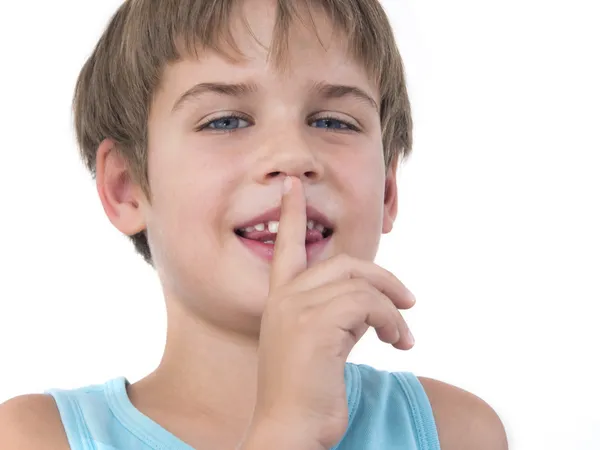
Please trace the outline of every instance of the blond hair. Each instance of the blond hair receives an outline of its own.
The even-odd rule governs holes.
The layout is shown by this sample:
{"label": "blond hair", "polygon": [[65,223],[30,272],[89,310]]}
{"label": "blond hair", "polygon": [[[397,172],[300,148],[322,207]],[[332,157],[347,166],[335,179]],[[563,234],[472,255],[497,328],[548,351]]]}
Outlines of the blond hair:
{"label": "blond hair", "polygon": [[[139,184],[150,202],[151,194],[147,171],[148,117],[153,98],[166,65],[190,55],[198,56],[198,50],[212,49],[231,59],[231,54],[224,50],[225,44],[243,57],[233,39],[230,26],[233,9],[241,0],[126,0],[113,16],[91,55],[83,67],[77,81],[73,103],[75,130],[81,157],[88,170],[96,177],[96,155],[98,147],[106,137],[115,141],[116,148],[128,164],[134,181]],[[387,168],[395,158],[405,159],[410,155],[412,147],[412,116],[405,80],[403,63],[388,19],[378,0],[304,0],[304,6],[320,6],[327,14],[336,29],[345,34],[352,56],[363,65],[380,89],[380,115],[385,164]],[[277,0],[277,14],[269,55],[278,66],[282,65],[287,55],[288,31],[293,20],[302,18],[297,8],[299,0]],[[138,253],[142,255],[147,263],[153,265],[145,230],[130,237]]]}

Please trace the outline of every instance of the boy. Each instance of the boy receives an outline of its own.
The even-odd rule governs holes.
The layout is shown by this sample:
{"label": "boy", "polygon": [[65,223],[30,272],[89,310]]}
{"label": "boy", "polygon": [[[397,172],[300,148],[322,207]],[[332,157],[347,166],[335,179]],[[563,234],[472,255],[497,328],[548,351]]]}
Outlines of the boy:
{"label": "boy", "polygon": [[0,407],[0,448],[29,449],[323,449],[506,450],[504,427],[493,410],[476,396],[444,383],[406,373],[389,373],[345,362],[351,349],[372,325],[381,340],[407,351],[414,343],[398,309],[409,309],[415,301],[399,280],[373,263],[381,234],[390,232],[397,212],[396,168],[411,153],[411,116],[401,62],[387,18],[377,0],[337,0],[302,2],[287,0],[128,0],[121,6],[79,76],[74,103],[77,134],[85,163],[95,176],[104,210],[115,227],[132,238],[137,251],[158,271],[167,305],[168,331],[164,357],[155,372],[131,386],[124,377],[77,390],[16,397]]}

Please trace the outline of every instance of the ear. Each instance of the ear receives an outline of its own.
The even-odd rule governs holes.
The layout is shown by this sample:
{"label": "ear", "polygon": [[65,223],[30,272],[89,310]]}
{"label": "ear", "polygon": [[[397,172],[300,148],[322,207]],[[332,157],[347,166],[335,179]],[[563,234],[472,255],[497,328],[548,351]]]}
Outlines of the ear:
{"label": "ear", "polygon": [[96,161],[96,186],[104,210],[112,224],[121,232],[129,236],[136,234],[146,228],[143,206],[145,205],[145,198],[140,187],[135,184],[127,163],[118,150],[114,141],[106,138],[98,147]]}
{"label": "ear", "polygon": [[383,223],[382,233],[386,234],[391,232],[398,213],[397,180],[396,174],[398,166],[398,153],[393,159],[387,171],[385,183],[384,208]]}

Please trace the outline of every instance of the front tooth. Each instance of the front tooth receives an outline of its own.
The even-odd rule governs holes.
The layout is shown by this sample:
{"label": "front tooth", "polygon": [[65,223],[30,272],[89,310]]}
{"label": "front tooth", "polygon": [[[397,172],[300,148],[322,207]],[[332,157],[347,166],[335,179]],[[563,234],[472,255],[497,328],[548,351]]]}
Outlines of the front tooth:
{"label": "front tooth", "polygon": [[254,228],[258,231],[264,231],[265,229],[265,224],[263,223],[261,223],[254,226]]}
{"label": "front tooth", "polygon": [[308,220],[307,223],[307,228],[310,230],[314,229],[315,225],[315,222],[312,220]]}
{"label": "front tooth", "polygon": [[316,224],[316,228],[320,233],[324,232],[325,228],[322,224]]}
{"label": "front tooth", "polygon": [[277,233],[278,231],[279,225],[279,221],[272,221],[268,222],[268,229],[270,233]]}

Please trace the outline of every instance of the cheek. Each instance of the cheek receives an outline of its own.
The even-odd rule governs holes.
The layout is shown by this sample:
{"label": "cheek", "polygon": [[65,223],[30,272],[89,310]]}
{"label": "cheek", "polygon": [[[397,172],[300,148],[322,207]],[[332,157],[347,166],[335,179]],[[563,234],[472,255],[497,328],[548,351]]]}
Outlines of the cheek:
{"label": "cheek", "polygon": [[232,188],[233,180],[235,176],[232,166],[223,162],[223,153],[200,147],[193,135],[179,141],[176,146],[166,147],[170,150],[156,156],[150,168],[150,173],[153,192],[161,206],[161,215],[170,222],[169,227],[185,233],[189,230],[196,233],[207,232],[214,228],[216,219],[222,215],[227,202],[227,197]]}
{"label": "cheek", "polygon": [[382,231],[383,219],[383,189],[378,184],[368,183],[361,184],[357,183],[352,189],[351,204],[349,211],[355,219],[354,220],[356,232],[367,238],[374,236],[378,239]]}
{"label": "cheek", "polygon": [[[355,201],[349,204],[349,208],[367,212],[379,211],[383,212],[383,206],[385,187],[385,168],[381,151],[377,147],[369,151],[366,151],[357,158],[347,159],[344,164],[339,166],[338,178],[343,185],[343,190],[347,192],[347,196]],[[359,217],[366,215],[360,214]]]}
{"label": "cheek", "polygon": [[152,222],[149,226],[149,232],[155,234],[156,247],[169,253],[164,257],[172,258],[176,256],[179,262],[172,261],[168,264],[197,264],[196,257],[220,245],[219,227],[227,204],[228,189],[231,184],[229,172],[218,170],[214,165],[212,170],[207,170],[190,161],[189,164],[176,166],[167,164],[161,166],[162,172],[154,174],[152,189],[154,199],[152,207]]}
{"label": "cheek", "polygon": [[345,195],[345,220],[353,226],[348,227],[350,243],[348,243],[356,255],[368,259],[374,259],[382,232],[383,221],[385,184],[384,175],[385,171],[382,164],[374,158],[369,159],[365,158],[355,164],[347,164],[340,180],[352,180],[352,182],[342,181]]}
{"label": "cheek", "polygon": [[[213,172],[208,176],[204,175],[201,177],[194,175],[190,177],[182,177],[176,180],[165,189],[164,193],[162,214],[169,228],[186,244],[192,246],[204,245],[204,240],[209,246],[213,242],[214,234],[218,231],[220,222],[226,210],[228,195],[226,189],[227,183],[223,176],[217,179],[211,179],[217,173]],[[201,239],[202,236],[211,239]]]}
{"label": "cheek", "polygon": [[152,221],[147,227],[158,269],[167,288],[171,291],[183,295],[199,283],[203,283],[205,275],[213,272],[214,257],[222,246],[223,236],[219,234],[218,226],[224,202],[220,202],[221,197],[214,190],[215,185],[206,180],[191,179],[182,177],[168,184],[164,183],[163,190],[156,189],[156,201],[153,206]]}

